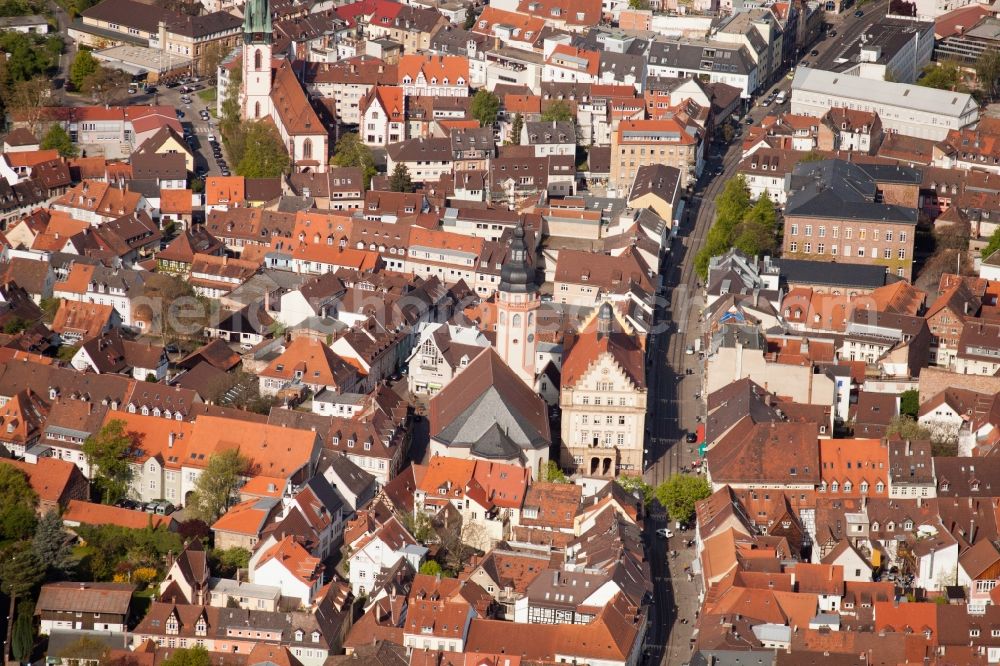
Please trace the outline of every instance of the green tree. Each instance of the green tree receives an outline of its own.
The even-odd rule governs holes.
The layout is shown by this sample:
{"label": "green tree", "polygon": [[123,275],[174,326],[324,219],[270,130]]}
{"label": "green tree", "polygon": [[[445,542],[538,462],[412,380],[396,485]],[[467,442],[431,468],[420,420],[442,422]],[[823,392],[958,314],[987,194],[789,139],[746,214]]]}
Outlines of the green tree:
{"label": "green tree", "polygon": [[745,213],[744,217],[734,230],[731,240],[734,246],[748,256],[753,256],[772,252],[777,248],[776,235],[777,217],[774,206],[768,196],[762,195],[751,209]]}
{"label": "green tree", "polygon": [[75,89],[82,90],[86,81],[98,70],[99,64],[90,51],[86,49],[79,49],[70,67],[69,78]]}
{"label": "green tree", "polygon": [[478,90],[471,100],[470,109],[471,114],[479,123],[481,127],[491,127],[495,123],[500,107],[500,99],[493,93],[483,88]]}
{"label": "green tree", "polygon": [[399,517],[404,526],[417,541],[423,543],[429,540],[433,534],[433,525],[431,519],[424,512],[417,512],[416,515],[408,512]]}
{"label": "green tree", "polygon": [[42,298],[39,305],[43,313],[43,322],[50,323],[53,321],[61,303],[61,299],[57,298]]}
{"label": "green tree", "polygon": [[710,496],[712,490],[703,476],[698,476],[678,474],[659,485],[654,492],[655,497],[664,508],[672,520],[685,523],[691,520],[695,513],[695,506],[697,502]]}
{"label": "green tree", "polygon": [[575,121],[575,116],[569,105],[564,100],[554,100],[547,108],[542,111],[540,118],[543,122],[552,122]]}
{"label": "green tree", "polygon": [[365,189],[369,189],[372,177],[377,173],[371,151],[361,140],[355,131],[341,136],[336,145],[331,164],[342,167],[356,167],[362,169]]}
{"label": "green tree", "polygon": [[54,149],[58,151],[60,155],[65,158],[76,157],[79,152],[77,147],[72,141],[69,135],[60,123],[53,123],[43,138],[40,144],[41,149]]}
{"label": "green tree", "polygon": [[191,516],[211,524],[228,509],[244,475],[248,472],[250,461],[236,449],[227,449],[211,456],[205,469],[197,479],[192,497],[187,506],[188,511]]}
{"label": "green tree", "polygon": [[66,576],[73,571],[75,564],[71,546],[72,536],[66,529],[58,512],[51,510],[45,514],[36,527],[32,543],[32,548],[41,561],[45,563],[51,575],[59,577]]}
{"label": "green tree", "polygon": [[100,494],[102,503],[114,504],[126,496],[133,476],[133,470],[129,460],[131,450],[133,446],[133,439],[125,430],[126,424],[123,420],[115,419],[110,421],[95,434],[85,440],[81,449],[92,470],[92,478]]}
{"label": "green tree", "polygon": [[902,414],[892,419],[886,431],[886,437],[890,438],[908,440],[931,440],[931,432],[926,428],[922,426],[911,416]]}
{"label": "green tree", "polygon": [[36,517],[35,508],[37,501],[37,497],[30,484],[27,475],[17,467],[9,464],[0,464],[0,542],[7,540],[23,539],[32,534],[36,524]]}
{"label": "green tree", "polygon": [[235,571],[239,569],[246,569],[249,565],[249,561],[251,554],[249,550],[241,547],[231,547],[218,553],[220,564]]}
{"label": "green tree", "polygon": [[81,88],[85,93],[93,97],[96,102],[103,105],[109,105],[120,101],[131,78],[123,71],[102,66],[98,66],[96,70],[83,80]]}
{"label": "green tree", "polygon": [[521,134],[523,129],[524,123],[523,117],[520,113],[516,113],[511,124],[511,143],[514,145],[520,145],[521,141]]}
{"label": "green tree", "polygon": [[650,9],[648,0],[629,0],[628,5],[630,9],[637,10],[646,10]]}
{"label": "green tree", "polygon": [[463,26],[465,30],[470,30],[474,27],[476,20],[477,16],[475,12],[474,8],[471,3],[467,8]]}
{"label": "green tree", "polygon": [[[241,117],[240,98],[242,87],[242,77],[234,75],[229,77],[228,83],[224,93],[225,97],[220,107],[221,115],[219,126],[221,132],[225,135],[229,133],[240,124]],[[241,67],[238,61],[235,68],[231,71],[237,72],[241,72]]]}
{"label": "green tree", "polygon": [[[45,50],[38,48],[35,38],[24,33],[8,32],[0,35],[0,50],[6,54],[6,60],[2,62],[3,81],[5,97],[9,97],[10,87],[18,82],[27,81],[44,72],[49,63]],[[9,103],[9,99],[4,100]]]}
{"label": "green tree", "polygon": [[827,156],[820,152],[816,150],[810,150],[802,155],[797,161],[805,163],[808,162],[816,162],[821,161],[828,158]]}
{"label": "green tree", "polygon": [[279,177],[287,171],[289,166],[289,157],[276,127],[272,123],[258,122],[246,122],[243,130],[245,134],[244,144],[245,148],[237,164],[236,173],[247,178],[272,178]]}
{"label": "green tree", "polygon": [[413,192],[413,184],[407,166],[401,162],[396,164],[389,178],[389,190],[396,192]]}
{"label": "green tree", "polygon": [[555,460],[549,460],[543,471],[543,481],[553,483],[567,483],[568,479]]}
{"label": "green tree", "polygon": [[949,60],[937,64],[931,63],[924,67],[922,75],[916,83],[921,86],[938,89],[965,92],[967,87],[963,84],[961,68],[955,61]]}
{"label": "green tree", "polygon": [[[704,246],[695,258],[696,271],[703,280],[707,276],[708,266],[711,258],[727,252],[734,244],[738,227],[751,209],[751,201],[749,191],[744,177],[741,175],[728,181],[716,201],[716,214],[714,222],[708,232]],[[749,236],[746,241],[750,241]]]}
{"label": "green tree", "polygon": [[13,627],[12,640],[12,652],[15,659],[20,663],[27,662],[34,644],[34,634],[33,615],[34,605],[26,601],[18,605],[17,616]]}
{"label": "green tree", "polygon": [[627,492],[633,495],[638,494],[644,504],[648,504],[653,498],[653,488],[638,475],[623,475],[617,477],[617,483]]}
{"label": "green tree", "polygon": [[153,527],[151,514],[144,529],[133,529],[112,525],[82,525],[74,529],[89,548],[89,553],[79,566],[82,572],[86,571],[92,579],[100,581],[111,580],[115,574],[141,567],[162,568],[164,556],[170,553],[179,553],[183,548],[183,543],[179,535],[162,527]]}
{"label": "green tree", "polygon": [[441,566],[436,560],[427,560],[419,567],[419,573],[432,576],[441,575],[443,571]]}
{"label": "green tree", "polygon": [[5,323],[2,329],[5,334],[14,335],[23,331],[30,326],[30,322],[16,316]]}
{"label": "green tree", "polygon": [[37,584],[44,580],[45,566],[38,558],[27,541],[17,541],[3,550],[0,559],[0,591],[9,596],[17,598],[28,596]]}
{"label": "green tree", "polygon": [[976,59],[975,68],[979,89],[985,93],[986,97],[991,100],[997,96],[998,86],[998,82],[1000,82],[1000,51],[993,49],[987,49]]}
{"label": "green tree", "polygon": [[198,646],[190,648],[182,648],[175,650],[171,656],[162,662],[162,666],[211,666],[211,660],[209,654],[205,648]]}
{"label": "green tree", "polygon": [[919,409],[919,391],[915,389],[903,391],[900,395],[900,414],[916,419]]}
{"label": "green tree", "polygon": [[983,260],[987,258],[1000,248],[1000,226],[991,235],[987,245],[982,249],[981,254]]}

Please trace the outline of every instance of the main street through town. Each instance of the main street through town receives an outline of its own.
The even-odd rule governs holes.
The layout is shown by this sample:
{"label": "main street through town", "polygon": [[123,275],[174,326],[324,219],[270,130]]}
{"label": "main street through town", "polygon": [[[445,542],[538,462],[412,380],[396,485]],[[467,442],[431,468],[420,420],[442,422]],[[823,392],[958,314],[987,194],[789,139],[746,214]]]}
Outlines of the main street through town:
{"label": "main street through town", "polygon": [[[691,463],[698,457],[697,444],[685,443],[685,435],[696,430],[704,410],[701,398],[704,359],[686,352],[701,332],[700,316],[704,303],[694,258],[702,247],[715,215],[715,200],[730,179],[735,177],[741,154],[741,137],[737,137],[727,146],[710,145],[704,175],[692,190],[682,225],[662,269],[666,289],[657,310],[658,327],[651,348],[647,459],[644,481],[654,486],[678,473],[691,473]],[[685,664],[691,656],[696,614],[701,602],[697,578],[689,575],[696,552],[685,544],[694,539],[694,530],[681,530],[669,522],[663,510],[654,503],[647,518],[654,600],[647,646],[647,665],[662,663],[669,666]],[[816,67],[831,67],[839,54],[873,23],[887,13],[888,0],[883,0],[863,6],[864,16],[857,18],[850,9],[843,16],[827,19],[838,35],[820,41],[802,56]],[[752,106],[748,115],[756,125],[766,114],[790,111],[788,101],[784,105]],[[791,80],[783,75],[761,92],[761,100],[772,92],[790,90]],[[655,531],[667,527],[675,533],[671,538],[658,537]],[[810,57],[814,48],[820,55]]]}

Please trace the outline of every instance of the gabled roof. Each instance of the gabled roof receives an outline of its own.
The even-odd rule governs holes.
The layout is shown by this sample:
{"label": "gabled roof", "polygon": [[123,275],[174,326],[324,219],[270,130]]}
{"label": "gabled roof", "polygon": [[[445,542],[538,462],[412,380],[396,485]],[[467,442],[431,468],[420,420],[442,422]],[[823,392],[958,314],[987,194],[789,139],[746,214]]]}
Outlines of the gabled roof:
{"label": "gabled roof", "polygon": [[52,331],[62,334],[72,333],[79,335],[84,339],[88,339],[100,334],[104,327],[109,326],[114,312],[114,306],[61,299],[56,315],[51,326]]}
{"label": "gabled roof", "polygon": [[195,254],[220,254],[224,249],[224,245],[204,228],[204,226],[199,225],[192,228],[187,228],[180,234],[162,251],[156,255],[158,260],[191,263]]}
{"label": "gabled roof", "polygon": [[36,605],[37,611],[115,614],[124,615],[128,613],[132,595],[136,588],[135,584],[127,583],[95,582],[76,582],[68,581],[51,583],[42,586]]}
{"label": "gabled roof", "polygon": [[319,559],[310,555],[295,536],[286,536],[269,548],[261,555],[256,564],[257,570],[272,560],[279,563],[301,582],[311,586],[322,576],[323,566]]}
{"label": "gabled roof", "polygon": [[436,497],[449,502],[457,498],[470,498],[487,509],[498,507],[520,509],[525,499],[531,471],[523,467],[480,460],[469,460],[436,455],[430,461],[416,488],[426,494],[425,502],[432,502]]}
{"label": "gabled roof", "polygon": [[[597,361],[607,355],[633,385],[635,391],[646,389],[645,362],[645,353],[637,343],[636,336],[625,331],[613,314],[613,310],[609,303],[597,308],[598,316],[592,317],[581,332],[566,346],[561,374],[562,386],[575,387],[586,375]],[[606,331],[602,331],[602,315],[606,315]]]}
{"label": "gabled roof", "polygon": [[493,349],[489,348],[474,358],[464,371],[430,401],[430,437],[451,446],[471,447],[495,425],[500,427],[505,435],[522,448],[533,449],[547,447],[551,440],[547,411],[544,401],[511,370]]}
{"label": "gabled roof", "polygon": [[344,389],[348,388],[353,378],[354,372],[349,365],[320,340],[305,335],[292,340],[282,353],[260,372],[261,376],[283,379],[290,381],[296,380],[306,384],[324,385]]}
{"label": "gabled roof", "polygon": [[11,459],[0,459],[0,465],[10,465],[24,472],[27,477],[32,489],[41,501],[56,503],[64,499],[64,494],[75,480],[83,476],[74,463],[57,458],[47,457],[39,457],[34,464]]}
{"label": "gabled roof", "polygon": [[233,533],[255,537],[259,536],[270,519],[280,509],[280,501],[274,498],[256,498],[242,502],[231,507],[211,526],[213,531]]}
{"label": "gabled roof", "polygon": [[446,80],[448,85],[455,86],[469,83],[469,62],[466,57],[458,56],[428,55],[411,54],[400,57],[397,69],[397,85],[403,85],[407,79],[414,83],[422,76],[428,84],[435,80],[441,86]]}
{"label": "gabled roof", "polygon": [[800,483],[817,484],[820,479],[818,436],[818,426],[814,423],[775,422],[754,424],[745,419],[708,450],[708,462],[712,471],[713,481],[719,483]]}

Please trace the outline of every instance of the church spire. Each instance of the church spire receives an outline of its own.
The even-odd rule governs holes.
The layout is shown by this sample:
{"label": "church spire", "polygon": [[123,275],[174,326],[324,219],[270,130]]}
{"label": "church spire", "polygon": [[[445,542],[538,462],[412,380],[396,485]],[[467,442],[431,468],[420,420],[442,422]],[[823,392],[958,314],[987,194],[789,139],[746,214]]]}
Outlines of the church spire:
{"label": "church spire", "polygon": [[244,6],[244,24],[243,29],[245,44],[270,44],[272,40],[272,25],[269,0],[247,0]]}
{"label": "church spire", "polygon": [[534,277],[534,270],[528,260],[528,248],[524,239],[525,234],[522,222],[518,222],[513,235],[513,239],[511,243],[509,260],[504,264],[501,270],[501,281],[498,289],[503,292],[514,293],[530,293],[535,291],[537,287]]}

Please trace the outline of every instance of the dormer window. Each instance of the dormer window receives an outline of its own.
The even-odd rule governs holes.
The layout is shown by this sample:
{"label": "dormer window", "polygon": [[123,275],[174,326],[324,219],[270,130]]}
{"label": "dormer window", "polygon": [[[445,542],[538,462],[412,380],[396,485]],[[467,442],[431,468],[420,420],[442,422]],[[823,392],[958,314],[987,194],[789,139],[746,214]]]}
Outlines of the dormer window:
{"label": "dormer window", "polygon": [[300,642],[303,640],[304,634],[304,633],[301,629],[297,629],[295,632],[295,640]]}
{"label": "dormer window", "polygon": [[195,628],[195,632],[197,636],[205,636],[207,633],[207,623],[204,617],[200,617],[196,623]]}
{"label": "dormer window", "polygon": [[904,530],[905,530],[909,531],[913,529],[914,524],[912,520],[911,519],[907,519],[904,523]]}
{"label": "dormer window", "polygon": [[166,625],[166,634],[179,634],[179,623],[176,614],[172,614],[167,618]]}
{"label": "dormer window", "polygon": [[311,635],[312,642],[317,643],[319,642],[320,638],[320,633],[317,631],[313,631]]}

